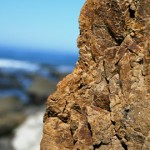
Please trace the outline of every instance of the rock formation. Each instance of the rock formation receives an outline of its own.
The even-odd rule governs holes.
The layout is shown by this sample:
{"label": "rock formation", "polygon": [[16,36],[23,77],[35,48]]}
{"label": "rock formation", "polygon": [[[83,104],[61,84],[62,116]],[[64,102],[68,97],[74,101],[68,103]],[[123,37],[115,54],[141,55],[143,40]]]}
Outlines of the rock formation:
{"label": "rock formation", "polygon": [[47,109],[44,118],[44,122],[43,137],[41,143],[41,150],[150,150],[150,64],[150,0],[87,0],[82,8],[79,20],[80,26],[80,34],[78,40],[78,46],[80,50],[80,56],[74,71],[60,82],[57,87],[57,91],[47,99]]}

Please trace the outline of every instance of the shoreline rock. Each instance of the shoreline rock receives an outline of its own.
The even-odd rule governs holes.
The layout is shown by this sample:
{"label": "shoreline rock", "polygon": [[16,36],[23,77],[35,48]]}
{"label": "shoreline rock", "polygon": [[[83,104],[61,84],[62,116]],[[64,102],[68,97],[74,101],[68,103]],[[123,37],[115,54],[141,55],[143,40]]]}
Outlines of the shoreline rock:
{"label": "shoreline rock", "polygon": [[6,97],[2,98],[4,99],[0,98],[0,137],[2,137],[4,135],[8,135],[12,133],[14,129],[18,126],[25,120],[25,116],[22,110],[23,106],[19,100],[15,97]]}

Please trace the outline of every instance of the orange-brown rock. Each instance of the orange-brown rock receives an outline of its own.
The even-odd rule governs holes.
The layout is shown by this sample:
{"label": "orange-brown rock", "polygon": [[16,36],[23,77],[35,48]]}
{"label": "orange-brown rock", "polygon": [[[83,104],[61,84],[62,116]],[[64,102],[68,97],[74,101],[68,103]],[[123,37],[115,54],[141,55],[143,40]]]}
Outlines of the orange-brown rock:
{"label": "orange-brown rock", "polygon": [[150,150],[150,0],[87,0],[83,6],[79,20],[80,26],[80,34],[78,40],[78,46],[80,50],[80,56],[74,71],[60,82],[55,93],[48,98],[47,103],[47,108],[44,119],[44,128],[43,137],[41,143],[41,150]]}

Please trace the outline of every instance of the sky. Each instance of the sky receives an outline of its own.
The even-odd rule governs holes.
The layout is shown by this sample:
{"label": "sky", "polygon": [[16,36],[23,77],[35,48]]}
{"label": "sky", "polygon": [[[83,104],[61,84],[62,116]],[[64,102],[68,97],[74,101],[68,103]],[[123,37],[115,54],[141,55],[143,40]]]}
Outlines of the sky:
{"label": "sky", "polygon": [[79,28],[78,19],[80,12],[85,0],[0,0],[0,46],[15,47],[24,48],[37,49],[53,51],[70,51],[74,52],[77,51],[77,46],[76,42],[79,34]]}

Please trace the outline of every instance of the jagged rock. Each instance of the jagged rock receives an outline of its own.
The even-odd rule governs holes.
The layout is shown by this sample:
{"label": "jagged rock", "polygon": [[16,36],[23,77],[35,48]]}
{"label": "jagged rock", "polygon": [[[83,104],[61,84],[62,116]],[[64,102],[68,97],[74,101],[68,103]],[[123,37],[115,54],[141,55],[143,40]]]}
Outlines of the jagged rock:
{"label": "jagged rock", "polygon": [[146,0],[87,0],[82,9],[79,21],[80,25],[80,34],[78,40],[78,46],[80,49],[80,56],[74,71],[60,82],[57,87],[57,91],[47,99],[47,109],[44,118],[44,127],[43,138],[41,142],[41,150],[109,150],[150,150],[150,64],[150,31],[150,1]]}

